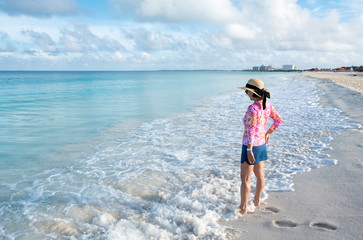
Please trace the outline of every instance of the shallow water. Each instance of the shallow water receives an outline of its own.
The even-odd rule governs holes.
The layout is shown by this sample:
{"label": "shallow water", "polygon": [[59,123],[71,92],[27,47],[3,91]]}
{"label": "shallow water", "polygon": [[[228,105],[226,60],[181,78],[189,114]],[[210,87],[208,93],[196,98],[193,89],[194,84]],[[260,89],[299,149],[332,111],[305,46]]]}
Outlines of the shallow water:
{"label": "shallow water", "polygon": [[[195,239],[199,238],[226,239],[229,233],[217,221],[237,218],[236,210],[239,204],[239,164],[242,129],[242,119],[249,102],[243,91],[236,90],[242,79],[249,79],[252,73],[222,72],[164,72],[136,73],[127,76],[108,73],[89,74],[81,73],[65,77],[63,73],[47,76],[32,89],[26,83],[28,76],[23,79],[23,93],[2,95],[2,112],[14,114],[1,118],[2,126],[22,127],[26,132],[14,134],[6,127],[0,129],[7,138],[1,142],[2,165],[8,170],[1,180],[0,231],[8,239],[71,239],[75,237],[81,239]],[[272,136],[268,147],[269,159],[265,164],[267,182],[265,191],[293,191],[292,175],[326,165],[335,164],[336,160],[321,152],[329,147],[329,140],[345,128],[360,127],[344,121],[337,109],[322,108],[318,102],[320,92],[311,81],[293,74],[259,74],[272,94],[271,102],[284,118],[283,124]],[[32,95],[32,99],[43,99],[34,104],[27,105],[29,101],[14,103],[21,94]],[[65,108],[64,116],[59,117],[59,110],[49,111],[57,104]],[[17,153],[16,149],[35,146],[34,152]],[[29,114],[43,109],[41,102],[45,102],[45,113]],[[12,87],[9,79],[5,84],[10,92]],[[18,118],[23,111],[27,113],[23,119]],[[54,81],[57,87],[47,81]],[[52,98],[59,93],[59,98]]]}

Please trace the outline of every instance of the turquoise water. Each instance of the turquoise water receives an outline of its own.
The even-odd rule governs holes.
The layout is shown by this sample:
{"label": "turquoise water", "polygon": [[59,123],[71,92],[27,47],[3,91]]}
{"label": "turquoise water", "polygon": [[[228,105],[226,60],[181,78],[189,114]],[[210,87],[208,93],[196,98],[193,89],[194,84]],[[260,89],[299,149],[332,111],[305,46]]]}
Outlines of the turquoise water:
{"label": "turquoise water", "polygon": [[117,124],[129,122],[143,122],[162,117],[191,108],[199,103],[201,99],[228,91],[232,91],[244,80],[240,73],[212,72],[0,72],[0,133],[1,137],[0,150],[2,176],[11,169],[39,167],[41,165],[55,164],[49,159],[49,155],[68,145],[83,143]]}
{"label": "turquoise water", "polygon": [[[65,154],[64,146],[84,143],[117,124],[148,121],[192,108],[199,104],[202,99],[235,90],[240,85],[252,75],[248,73],[230,72],[160,71],[158,72],[0,72],[0,133],[2,137],[0,141],[0,170],[3,177],[12,170],[22,172],[24,168],[28,170],[45,166],[62,164],[67,159],[59,159],[55,154]],[[63,160],[59,163],[55,163],[52,158]]]}
{"label": "turquoise water", "polygon": [[0,233],[7,239],[163,239],[227,239],[225,230],[217,221],[236,218],[235,210],[239,204],[239,158],[242,134],[242,119],[245,111],[250,102],[243,92],[235,87],[244,85],[250,77],[262,78],[272,94],[271,102],[284,118],[284,123],[272,137],[269,146],[269,159],[266,163],[267,191],[292,191],[292,175],[337,162],[321,152],[328,148],[328,141],[342,129],[354,126],[345,122],[338,109],[326,109],[319,105],[318,100],[321,93],[309,79],[294,74],[282,73],[257,73],[214,71],[157,71],[153,72],[0,72]]}

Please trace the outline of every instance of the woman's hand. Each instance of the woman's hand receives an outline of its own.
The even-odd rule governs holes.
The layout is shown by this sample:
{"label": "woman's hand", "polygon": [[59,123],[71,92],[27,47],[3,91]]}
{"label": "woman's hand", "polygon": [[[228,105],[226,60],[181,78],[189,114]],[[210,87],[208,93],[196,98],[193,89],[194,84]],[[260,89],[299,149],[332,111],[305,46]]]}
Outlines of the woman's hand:
{"label": "woman's hand", "polygon": [[265,135],[265,143],[268,144],[270,138],[270,134],[268,131]]}
{"label": "woman's hand", "polygon": [[255,159],[252,151],[247,151],[247,159],[250,164],[253,164],[255,161]]}

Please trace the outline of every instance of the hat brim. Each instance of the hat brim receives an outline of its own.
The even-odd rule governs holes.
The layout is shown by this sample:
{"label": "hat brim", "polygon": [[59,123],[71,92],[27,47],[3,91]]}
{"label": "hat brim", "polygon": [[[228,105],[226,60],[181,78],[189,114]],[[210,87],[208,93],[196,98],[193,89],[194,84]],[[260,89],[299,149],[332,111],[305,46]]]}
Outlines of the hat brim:
{"label": "hat brim", "polygon": [[260,97],[262,97],[260,95],[256,93],[254,89],[249,88],[245,87],[239,87],[237,88],[242,89],[250,91]]}

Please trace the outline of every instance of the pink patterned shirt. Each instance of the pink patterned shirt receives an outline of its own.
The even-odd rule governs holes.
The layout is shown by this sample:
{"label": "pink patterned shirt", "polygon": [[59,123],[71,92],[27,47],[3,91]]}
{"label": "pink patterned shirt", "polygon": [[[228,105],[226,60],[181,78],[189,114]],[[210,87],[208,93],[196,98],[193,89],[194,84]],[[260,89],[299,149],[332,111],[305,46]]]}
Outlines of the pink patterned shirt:
{"label": "pink patterned shirt", "polygon": [[259,146],[265,144],[265,133],[268,120],[269,117],[273,119],[273,123],[270,129],[274,131],[281,125],[282,121],[281,117],[270,103],[266,101],[266,109],[262,111],[262,104],[256,102],[249,106],[247,110],[246,114],[243,119],[244,127],[244,132],[242,144],[248,146],[246,145],[251,144],[254,146]]}

